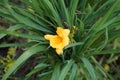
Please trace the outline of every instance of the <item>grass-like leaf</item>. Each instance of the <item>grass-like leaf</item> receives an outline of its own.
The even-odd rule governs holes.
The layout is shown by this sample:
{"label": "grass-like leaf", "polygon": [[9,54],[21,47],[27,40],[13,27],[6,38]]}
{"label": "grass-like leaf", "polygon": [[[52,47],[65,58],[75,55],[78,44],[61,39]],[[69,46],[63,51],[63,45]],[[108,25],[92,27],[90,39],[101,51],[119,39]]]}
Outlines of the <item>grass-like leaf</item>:
{"label": "grass-like leaf", "polygon": [[12,73],[18,69],[18,67],[19,67],[29,58],[33,55],[39,52],[41,52],[45,50],[46,50],[46,46],[42,45],[40,46],[34,46],[30,48],[21,55],[15,62],[12,67],[8,69],[8,70],[3,77],[2,80],[6,80]]}
{"label": "grass-like leaf", "polygon": [[[24,27],[24,25],[20,24],[16,24],[18,25],[11,26],[6,30],[13,31],[20,29]],[[4,37],[5,36],[7,35],[3,33],[1,34],[0,35],[0,39]],[[0,28],[0,30],[1,30],[1,29]]]}
{"label": "grass-like leaf", "polygon": [[67,74],[68,74],[68,72],[71,68],[74,62],[73,60],[69,60],[68,62],[62,70],[58,79],[59,80],[64,80],[65,79]]}
{"label": "grass-like leaf", "polygon": [[39,36],[38,38],[38,35],[30,35],[22,33],[12,31],[8,30],[2,30],[4,29],[0,30],[0,33],[5,34],[13,35],[14,36],[26,38],[30,39],[43,40],[44,40],[44,38]]}
{"label": "grass-like leaf", "polygon": [[60,63],[56,63],[55,68],[54,66],[54,70],[52,74],[51,80],[55,80],[58,79],[58,78],[60,74]]}
{"label": "grass-like leaf", "polygon": [[76,64],[75,63],[72,67],[71,74],[69,80],[75,80],[76,72],[77,74],[78,65]]}
{"label": "grass-like leaf", "polygon": [[34,74],[41,71],[43,69],[48,67],[48,65],[43,63],[41,63],[36,66],[35,67],[34,69],[33,69],[26,75],[24,80],[27,80]]}
{"label": "grass-like leaf", "polygon": [[85,59],[87,58],[82,57],[81,59],[85,65],[85,66],[90,74],[91,78],[91,80],[97,80],[94,69],[92,65],[89,61],[90,60]]}

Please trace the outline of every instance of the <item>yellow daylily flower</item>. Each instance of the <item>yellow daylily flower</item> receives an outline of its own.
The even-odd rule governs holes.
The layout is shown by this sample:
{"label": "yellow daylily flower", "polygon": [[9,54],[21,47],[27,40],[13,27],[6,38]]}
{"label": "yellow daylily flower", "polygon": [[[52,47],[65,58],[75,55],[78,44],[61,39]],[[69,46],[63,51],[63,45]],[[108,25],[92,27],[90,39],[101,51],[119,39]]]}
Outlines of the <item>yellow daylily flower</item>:
{"label": "yellow daylily flower", "polygon": [[60,27],[57,27],[57,32],[56,30],[57,35],[50,35],[48,34],[44,36],[46,40],[49,40],[50,42],[50,46],[57,49],[56,50],[56,51],[58,55],[62,54],[63,52],[63,48],[68,45],[70,40],[69,41],[69,36],[70,30],[68,29],[64,29]]}

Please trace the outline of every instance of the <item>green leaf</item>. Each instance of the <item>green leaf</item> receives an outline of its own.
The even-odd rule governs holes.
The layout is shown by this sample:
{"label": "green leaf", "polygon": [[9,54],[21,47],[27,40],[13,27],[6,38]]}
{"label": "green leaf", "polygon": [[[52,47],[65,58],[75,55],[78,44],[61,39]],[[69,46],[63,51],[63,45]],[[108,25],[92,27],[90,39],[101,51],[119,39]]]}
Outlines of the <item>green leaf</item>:
{"label": "green leaf", "polygon": [[[86,66],[84,65],[84,63],[81,63],[79,65],[80,66],[80,70],[79,71],[80,71],[82,76],[80,76],[80,77],[83,77],[85,80],[91,80],[91,76],[89,74],[88,70],[86,69]],[[78,79],[78,80],[80,80]],[[79,76],[78,76],[79,77]],[[83,79],[82,80],[83,80]]]}
{"label": "green leaf", "polygon": [[29,7],[30,3],[30,0],[19,0],[25,4],[27,4]]}
{"label": "green leaf", "polygon": [[[52,71],[50,70],[43,73],[41,73],[37,76],[39,77],[43,78],[41,77],[51,76]],[[47,79],[48,79],[48,78],[47,77]],[[46,80],[46,79],[45,78],[45,80]]]}
{"label": "green leaf", "polygon": [[107,1],[102,5],[98,8],[94,14],[100,15],[104,8],[107,8],[105,7],[112,4],[110,3],[114,3],[114,0],[110,0],[108,1]]}
{"label": "green leaf", "polygon": [[[14,31],[19,29],[25,27],[25,26],[21,24],[17,24],[13,26],[11,26],[6,30],[13,31]],[[5,36],[7,35],[3,33],[1,34],[0,35],[0,39],[4,37]]]}
{"label": "green leaf", "polygon": [[15,12],[14,10],[10,8],[10,10],[9,10],[12,16],[14,16],[14,18],[20,22],[20,23],[25,24],[25,25],[33,28],[38,30],[46,32],[51,33],[51,31],[38,24],[35,22],[34,23],[32,19],[31,21],[31,19],[19,14],[20,13]]}
{"label": "green leaf", "polygon": [[105,54],[103,55],[108,54],[119,54],[120,53],[120,49],[110,49],[108,50],[104,50],[97,54],[92,54],[94,55],[98,55]]}
{"label": "green leaf", "polygon": [[72,23],[72,26],[69,18],[69,16],[68,11],[65,5],[65,4],[64,0],[59,0],[58,3],[62,6],[60,8],[62,9],[60,9],[62,13],[61,14],[63,18],[63,20],[66,24],[67,23],[68,26],[71,27],[74,25]]}
{"label": "green leaf", "polygon": [[55,68],[54,66],[54,70],[52,74],[51,80],[57,80],[59,76],[60,72],[60,63],[56,63]]}
{"label": "green leaf", "polygon": [[43,63],[41,63],[36,66],[35,67],[34,69],[33,69],[26,75],[24,80],[28,80],[32,75],[42,70],[47,67],[48,67],[48,65]]}
{"label": "green leaf", "polygon": [[84,31],[84,25],[83,21],[79,20],[80,24],[80,27],[79,28],[81,33],[85,32]]}
{"label": "green leaf", "polygon": [[81,59],[85,65],[85,66],[87,69],[90,75],[92,80],[97,80],[94,69],[90,62],[88,62],[90,61],[85,58],[83,56]]}
{"label": "green leaf", "polygon": [[[51,3],[49,0],[40,0],[40,3],[42,3],[43,6],[42,7],[44,8],[44,10],[46,10],[46,13],[49,12],[50,14],[48,14],[50,18],[52,18],[53,20],[55,20],[58,26],[62,26],[61,19],[60,19],[60,16],[58,15],[58,12],[54,9],[53,5]],[[50,14],[52,14],[50,15]],[[43,4],[44,4],[44,5]]]}
{"label": "green leaf", "polygon": [[72,66],[72,68],[69,80],[75,80],[75,77],[77,73],[76,73],[78,69],[77,70],[78,67],[76,63]]}
{"label": "green leaf", "polygon": [[36,65],[34,69],[35,69],[42,67],[46,67],[44,66],[48,67],[50,65],[43,63],[39,63],[41,64]]}
{"label": "green leaf", "polygon": [[94,27],[93,30],[97,31],[102,30],[100,29],[105,26],[102,25],[105,24],[105,23],[108,19],[114,10],[117,6],[119,2],[119,0],[116,0],[115,2],[105,15],[102,17],[102,19],[97,22],[93,27]]}
{"label": "green leaf", "polygon": [[43,12],[40,7],[39,2],[38,0],[31,0],[31,4],[33,9],[39,14],[41,15]]}
{"label": "green leaf", "polygon": [[23,46],[28,45],[28,43],[21,43],[23,44],[19,43],[12,43],[10,44],[4,43],[0,45],[0,48],[6,47],[10,47]]}
{"label": "green leaf", "polygon": [[[40,19],[38,19],[38,15],[33,13],[31,13],[27,10],[18,6],[17,7],[16,5],[12,7],[19,11],[19,13],[23,15],[25,17],[29,19],[30,19],[37,24],[38,24],[44,27],[44,28],[48,28],[48,26]],[[44,18],[43,20],[45,20]],[[41,17],[42,17],[42,16],[41,15]]]}
{"label": "green leaf", "polygon": [[76,46],[84,44],[84,42],[78,42],[70,44],[69,45],[65,47],[65,49]]}
{"label": "green leaf", "polygon": [[0,34],[2,34],[1,36],[1,38],[3,34],[8,34],[11,35],[15,36],[20,37],[31,39],[42,40],[44,40],[44,38],[40,36],[36,35],[30,35],[22,33],[12,31],[8,30],[2,30],[4,29],[0,30]]}
{"label": "green leaf", "polygon": [[70,13],[69,11],[70,15],[70,20],[73,27],[74,21],[75,16],[74,18],[75,15],[75,12],[77,9],[76,10],[79,0],[73,1],[75,0],[71,0],[70,5],[70,9],[69,7],[70,11],[69,9]]}
{"label": "green leaf", "polygon": [[19,67],[29,58],[33,55],[39,52],[45,51],[47,49],[46,46],[42,45],[38,46],[33,46],[23,53],[15,62],[12,67],[11,66],[8,70],[3,76],[2,80],[6,80],[10,75],[18,69],[18,67]]}
{"label": "green leaf", "polygon": [[59,80],[64,80],[66,76],[68,73],[68,72],[71,68],[74,62],[73,60],[69,60],[68,62],[62,70],[60,75],[58,79]]}
{"label": "green leaf", "polygon": [[120,30],[116,30],[109,33],[109,42],[110,42],[117,38],[118,37],[120,37]]}
{"label": "green leaf", "polygon": [[104,76],[109,78],[109,80],[115,80],[103,67],[98,63],[94,57],[92,57],[93,62],[96,64],[97,68],[101,71]]}

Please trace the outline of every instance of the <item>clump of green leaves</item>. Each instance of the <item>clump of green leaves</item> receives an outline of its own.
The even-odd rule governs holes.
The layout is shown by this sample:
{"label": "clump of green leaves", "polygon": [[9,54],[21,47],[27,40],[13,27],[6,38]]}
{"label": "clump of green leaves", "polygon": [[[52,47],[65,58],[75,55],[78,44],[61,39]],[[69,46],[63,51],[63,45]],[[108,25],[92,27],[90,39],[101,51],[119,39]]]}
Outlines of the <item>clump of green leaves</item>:
{"label": "clump of green leaves", "polygon": [[[113,54],[113,55],[120,52],[120,50],[118,49],[111,49],[113,48],[105,49],[107,45],[111,43],[112,41],[120,36],[120,13],[120,4],[119,6],[120,0],[108,0],[104,1],[98,0],[19,0],[23,4],[16,4],[7,0],[0,0],[0,16],[1,16],[7,19],[9,24],[9,28],[7,29],[0,29],[0,38],[2,38],[7,35],[20,37],[20,39],[22,38],[27,40],[27,41],[21,44],[22,43],[17,43],[2,45],[1,43],[0,47],[9,47],[7,46],[23,47],[25,48],[25,52],[17,59],[12,67],[8,69],[8,71],[3,75],[2,80],[6,80],[10,75],[15,74],[14,72],[19,69],[22,65],[26,64],[25,62],[32,56],[37,54],[40,56],[37,56],[40,60],[36,66],[29,72],[23,77],[19,79],[26,80],[30,80],[31,76],[37,73],[36,78],[42,80],[84,80],[82,79],[89,80],[102,80],[106,79],[113,80],[115,79],[110,75],[107,72],[97,60],[96,61],[95,55],[106,54]],[[61,56],[57,55],[53,48],[50,47],[48,41],[45,40],[44,37],[45,34],[55,34],[56,28],[59,26],[65,28],[67,28],[71,30],[70,39],[71,39],[71,43],[67,46],[65,47],[64,52]],[[24,32],[20,31],[24,29]],[[17,31],[20,30],[19,32]]]}

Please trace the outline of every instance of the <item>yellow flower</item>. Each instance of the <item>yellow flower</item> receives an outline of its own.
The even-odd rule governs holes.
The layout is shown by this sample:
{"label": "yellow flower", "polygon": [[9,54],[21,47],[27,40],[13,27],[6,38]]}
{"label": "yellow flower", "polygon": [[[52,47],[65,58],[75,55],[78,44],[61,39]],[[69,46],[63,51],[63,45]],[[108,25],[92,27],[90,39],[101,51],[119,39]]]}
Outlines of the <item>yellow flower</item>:
{"label": "yellow flower", "polygon": [[4,72],[7,72],[8,69],[13,66],[14,62],[14,60],[8,63],[7,64],[4,69]]}
{"label": "yellow flower", "polygon": [[105,70],[108,71],[110,70],[110,66],[107,64],[105,64],[104,67]]}
{"label": "yellow flower", "polygon": [[8,53],[8,55],[13,55],[15,52],[15,48],[11,48],[13,47],[9,48]]}
{"label": "yellow flower", "polygon": [[50,46],[57,49],[56,50],[56,51],[58,55],[62,54],[63,52],[63,48],[69,44],[69,36],[68,38],[70,31],[69,29],[64,29],[60,27],[57,27],[57,32],[56,30],[57,35],[50,35],[48,34],[44,36],[46,40],[49,40],[50,42]]}

